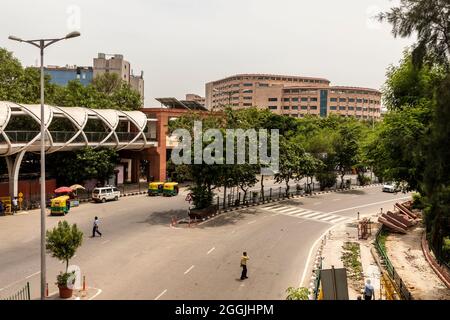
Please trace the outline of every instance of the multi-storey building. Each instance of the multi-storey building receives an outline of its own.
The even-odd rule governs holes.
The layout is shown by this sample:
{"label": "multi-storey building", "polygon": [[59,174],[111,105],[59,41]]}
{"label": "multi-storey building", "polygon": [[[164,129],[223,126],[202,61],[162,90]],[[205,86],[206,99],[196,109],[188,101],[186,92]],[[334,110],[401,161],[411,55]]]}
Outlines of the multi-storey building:
{"label": "multi-storey building", "polygon": [[205,106],[205,97],[201,97],[200,95],[194,94],[186,94],[186,96],[185,100],[188,101],[193,101],[197,102],[202,105]]}
{"label": "multi-storey building", "polygon": [[277,114],[283,114],[295,117],[303,117],[308,114],[324,117],[330,114],[337,114],[341,116],[352,116],[362,119],[379,119],[381,115],[381,94],[378,90],[366,88],[337,86],[330,86],[330,81],[326,79],[306,77],[261,74],[240,74],[206,84],[206,108],[211,109],[217,109],[227,105],[237,108],[244,108],[254,106],[268,109]]}
{"label": "multi-storey building", "polygon": [[85,86],[91,83],[93,78],[93,67],[73,66],[68,66],[63,67],[55,66],[48,66],[44,68],[44,72],[51,77],[51,82],[62,86],[66,86],[69,81],[75,80],[79,80]]}

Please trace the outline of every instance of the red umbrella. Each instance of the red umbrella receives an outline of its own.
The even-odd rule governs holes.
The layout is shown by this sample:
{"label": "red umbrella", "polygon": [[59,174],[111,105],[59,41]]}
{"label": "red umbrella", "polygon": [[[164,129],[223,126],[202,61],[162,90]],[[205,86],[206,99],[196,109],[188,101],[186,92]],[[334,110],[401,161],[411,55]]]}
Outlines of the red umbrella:
{"label": "red umbrella", "polygon": [[70,193],[74,191],[71,188],[67,187],[59,187],[61,188],[57,188],[57,189],[53,191],[56,193]]}

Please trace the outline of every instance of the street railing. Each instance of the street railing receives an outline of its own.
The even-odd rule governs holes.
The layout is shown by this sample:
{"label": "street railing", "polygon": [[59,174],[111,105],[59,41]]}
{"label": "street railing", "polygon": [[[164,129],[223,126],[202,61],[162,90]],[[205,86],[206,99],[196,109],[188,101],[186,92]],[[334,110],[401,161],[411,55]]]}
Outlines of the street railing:
{"label": "street railing", "polygon": [[412,300],[412,296],[408,289],[406,285],[400,276],[396,271],[380,241],[381,234],[386,231],[383,225],[378,231],[376,235],[375,242],[375,246],[381,257],[387,271],[390,276],[394,282],[403,300]]}
{"label": "street railing", "polygon": [[30,290],[30,286],[28,281],[27,284],[22,288],[12,295],[8,297],[4,298],[1,298],[0,300],[31,300]]}

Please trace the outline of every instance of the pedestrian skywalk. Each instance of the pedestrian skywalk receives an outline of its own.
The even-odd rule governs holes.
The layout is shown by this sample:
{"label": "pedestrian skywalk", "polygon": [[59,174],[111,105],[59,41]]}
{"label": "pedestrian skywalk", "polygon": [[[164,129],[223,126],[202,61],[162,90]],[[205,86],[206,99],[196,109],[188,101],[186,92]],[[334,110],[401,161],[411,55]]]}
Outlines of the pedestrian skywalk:
{"label": "pedestrian skywalk", "polygon": [[318,221],[326,223],[334,224],[343,222],[350,219],[349,217],[345,217],[333,214],[323,212],[301,208],[297,206],[293,206],[285,205],[277,203],[277,204],[272,203],[264,206],[260,206],[260,208],[273,213],[276,214],[286,215],[292,217]]}

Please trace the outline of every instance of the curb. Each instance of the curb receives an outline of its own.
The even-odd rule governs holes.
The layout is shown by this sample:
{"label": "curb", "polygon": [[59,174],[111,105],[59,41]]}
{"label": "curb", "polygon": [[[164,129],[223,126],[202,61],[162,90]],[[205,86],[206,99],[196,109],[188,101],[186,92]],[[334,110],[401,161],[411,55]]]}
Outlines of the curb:
{"label": "curb", "polygon": [[421,242],[421,247],[425,257],[427,261],[433,270],[436,274],[446,286],[450,289],[450,275],[446,270],[439,266],[438,262],[436,260],[431,254],[431,253],[428,249],[428,243],[426,239],[426,235],[424,231]]}

